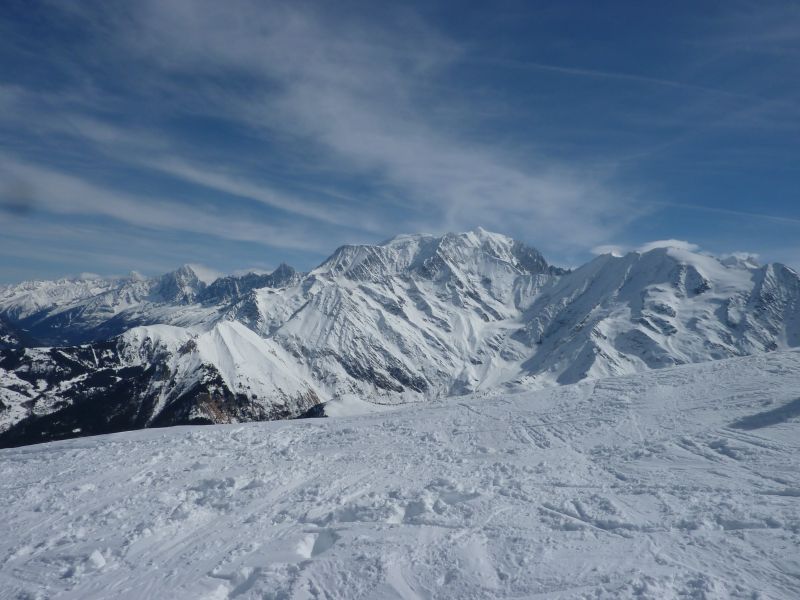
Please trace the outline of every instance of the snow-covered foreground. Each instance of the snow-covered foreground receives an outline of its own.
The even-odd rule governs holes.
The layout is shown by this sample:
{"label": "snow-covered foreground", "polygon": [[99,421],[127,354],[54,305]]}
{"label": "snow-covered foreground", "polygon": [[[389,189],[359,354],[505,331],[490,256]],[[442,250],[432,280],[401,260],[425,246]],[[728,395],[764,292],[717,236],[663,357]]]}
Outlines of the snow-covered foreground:
{"label": "snow-covered foreground", "polygon": [[665,598],[798,598],[800,588],[800,352],[784,352],[676,368],[537,391],[450,399],[441,403],[355,417],[147,430],[0,451],[0,597],[5,598]]}

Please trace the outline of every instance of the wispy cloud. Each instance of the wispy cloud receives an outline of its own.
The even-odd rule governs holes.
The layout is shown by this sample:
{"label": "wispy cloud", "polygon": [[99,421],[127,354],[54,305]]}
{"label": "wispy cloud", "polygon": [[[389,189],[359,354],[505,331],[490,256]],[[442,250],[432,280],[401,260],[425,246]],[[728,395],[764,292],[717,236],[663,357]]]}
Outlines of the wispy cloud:
{"label": "wispy cloud", "polygon": [[[291,9],[280,10],[281,28],[250,4],[238,4],[235,10],[222,15],[203,10],[178,37],[173,33],[182,13],[159,4],[150,17],[160,25],[147,36],[168,68],[239,68],[270,83],[269,91],[236,108],[239,118],[246,117],[250,123],[308,139],[330,152],[326,159],[343,171],[373,178],[406,200],[412,218],[428,215],[428,229],[457,229],[477,224],[520,232],[524,222],[529,234],[546,243],[585,244],[624,224],[627,219],[609,216],[630,204],[609,182],[611,173],[598,174],[589,169],[552,159],[515,156],[500,144],[474,144],[430,118],[429,99],[420,89],[439,78],[460,56],[459,46],[410,17],[404,22],[400,14],[400,27],[364,27],[317,13]],[[233,37],[237,40],[233,48],[214,41]]]}
{"label": "wispy cloud", "polygon": [[149,168],[163,172],[188,182],[228,194],[255,201],[291,214],[309,218],[324,224],[354,227],[367,231],[380,231],[378,224],[364,214],[352,209],[348,210],[299,197],[295,194],[290,194],[273,190],[266,185],[254,183],[239,176],[214,171],[206,165],[197,166],[178,159],[167,158],[143,162]]}
{"label": "wispy cloud", "polygon": [[596,256],[608,254],[618,257],[622,256],[631,250],[624,246],[613,244],[603,244],[594,247],[591,249],[591,253]]}
{"label": "wispy cloud", "polygon": [[[513,60],[475,52],[475,47],[426,21],[415,8],[382,7],[380,14],[321,3],[189,0],[145,0],[133,3],[49,3],[39,18],[74,34],[58,42],[19,37],[12,43],[54,81],[26,79],[0,85],[0,146],[6,149],[1,172],[6,212],[14,213],[14,230],[40,215],[109,220],[133,227],[155,248],[167,233],[273,248],[269,258],[243,258],[241,264],[274,264],[286,253],[324,254],[339,243],[379,240],[400,231],[462,230],[478,225],[516,235],[559,257],[580,257],[587,249],[619,238],[633,248],[631,223],[666,206],[710,211],[748,219],[747,211],[699,205],[668,204],[648,183],[630,175],[639,164],[706,138],[711,130],[746,128],[775,131],[797,126],[792,94],[775,93],[767,86],[737,85],[736,78],[711,79],[703,69],[658,70],[645,61],[636,69],[531,56]],[[615,88],[629,93],[604,99],[612,112],[592,114],[595,97],[537,96],[538,104],[529,106],[525,94],[506,105],[490,77],[472,97],[471,79],[458,76],[475,68],[501,71],[506,79],[579,81],[586,89]],[[758,11],[737,3],[736,19],[721,24],[708,53],[717,57],[740,51],[730,40],[748,39],[761,50],[795,46],[792,30],[781,25],[780,9],[759,17],[759,36],[747,34],[747,16]],[[548,114],[535,113],[565,99],[571,103],[563,122],[548,129]],[[731,144],[701,158],[722,164],[735,149]],[[759,220],[793,225],[796,218],[763,214]],[[481,129],[482,120],[502,121],[502,127]],[[657,232],[653,236],[683,236],[689,233]],[[638,107],[643,95],[654,103]],[[584,152],[584,139],[595,140]]]}
{"label": "wispy cloud", "polygon": [[643,253],[660,248],[675,248],[692,252],[696,252],[700,250],[700,246],[696,244],[683,240],[671,239],[665,239],[646,242],[634,247],[622,245],[600,245],[592,248],[591,252],[595,255],[611,254],[615,256],[622,256],[630,252],[636,252]]}
{"label": "wispy cloud", "polygon": [[683,81],[666,79],[645,75],[560,65],[539,63],[525,60],[502,58],[473,57],[468,60],[478,63],[514,69],[540,71],[578,77],[637,83],[645,85],[680,89],[749,100],[759,99],[757,96]]}
{"label": "wispy cloud", "polygon": [[[288,156],[305,146],[316,166],[341,177],[370,182],[356,206],[333,205],[330,198],[315,200],[286,193],[237,173],[230,156],[225,164],[209,165],[209,157],[163,156],[171,144],[153,143],[157,151],[148,153],[147,166],[194,184],[255,201],[301,217],[382,236],[413,225],[430,230],[462,229],[478,224],[532,237],[545,246],[584,246],[619,228],[637,213],[628,209],[622,219],[610,215],[631,204],[610,184],[611,174],[551,159],[516,156],[501,144],[475,144],[435,120],[428,108],[442,98],[430,99],[427,90],[460,57],[461,47],[408,12],[397,9],[390,25],[340,17],[322,8],[284,4],[265,9],[258,3],[236,2],[222,6],[213,2],[143,2],[120,12],[72,9],[86,28],[103,29],[102,41],[117,40],[111,56],[132,58],[132,76],[145,78],[138,83],[168,98],[174,111],[179,94],[193,97],[180,107],[239,123],[265,139],[286,139]],[[91,118],[71,117],[68,126],[107,147],[123,149],[128,160],[141,137]],[[404,214],[388,222],[381,204],[389,198],[402,199]],[[155,221],[164,225],[184,219],[165,215],[171,207],[163,203]],[[236,236],[253,237],[247,226]],[[276,245],[288,236],[269,236]],[[112,210],[107,205],[96,207],[103,214]]]}
{"label": "wispy cloud", "polygon": [[702,212],[735,217],[739,218],[760,220],[794,226],[800,226],[800,218],[795,218],[781,215],[777,215],[756,211],[744,211],[703,205],[699,203],[686,203],[666,201],[657,201],[652,204],[665,208],[675,208],[697,212]]}
{"label": "wispy cloud", "polygon": [[645,243],[636,248],[636,251],[641,253],[648,252],[655,249],[662,248],[672,248],[694,252],[700,249],[698,245],[684,240],[670,239],[664,240],[657,240]]}
{"label": "wispy cloud", "polygon": [[111,218],[127,224],[151,229],[180,231],[233,240],[254,242],[275,247],[303,249],[314,248],[322,250],[304,226],[294,226],[285,223],[278,225],[250,218],[227,214],[218,207],[155,197],[138,196],[91,184],[82,179],[53,170],[15,161],[8,157],[3,157],[0,174],[5,181],[17,182],[18,187],[25,190],[26,200],[32,213],[43,211],[58,215],[79,215]]}

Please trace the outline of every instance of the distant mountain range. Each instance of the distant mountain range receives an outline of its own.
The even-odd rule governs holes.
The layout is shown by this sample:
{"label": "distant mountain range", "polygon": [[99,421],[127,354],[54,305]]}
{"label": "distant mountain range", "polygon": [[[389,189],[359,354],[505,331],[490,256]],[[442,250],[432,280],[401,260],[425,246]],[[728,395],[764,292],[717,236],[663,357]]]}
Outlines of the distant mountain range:
{"label": "distant mountain range", "polygon": [[782,264],[756,265],[751,259],[723,259],[668,246],[622,256],[602,255],[573,271],[551,266],[538,251],[508,237],[479,229],[445,236],[402,235],[380,245],[344,246],[311,272],[302,274],[283,264],[272,273],[222,277],[206,285],[188,265],[160,277],[90,278],[30,282],[0,287],[0,447],[152,426],[291,418],[311,412],[324,415],[326,402],[347,402],[351,397],[377,404],[416,402],[503,386],[537,387],[800,346],[800,275]]}

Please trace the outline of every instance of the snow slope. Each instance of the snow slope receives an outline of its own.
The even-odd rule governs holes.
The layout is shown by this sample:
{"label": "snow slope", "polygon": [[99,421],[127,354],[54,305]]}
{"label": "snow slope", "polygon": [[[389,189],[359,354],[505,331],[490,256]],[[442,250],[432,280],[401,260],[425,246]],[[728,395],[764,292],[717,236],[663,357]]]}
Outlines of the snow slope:
{"label": "snow slope", "polygon": [[240,323],[223,321],[205,333],[195,334],[184,328],[167,325],[142,326],[131,329],[117,339],[102,344],[64,349],[20,349],[7,352],[0,360],[3,384],[0,388],[0,446],[4,447],[71,437],[174,424],[224,423],[297,417],[320,402],[307,373],[298,372],[290,356],[271,340],[263,339]]}
{"label": "snow slope", "polygon": [[521,387],[498,393],[467,396],[362,416],[205,427],[155,429],[0,450],[0,500],[6,512],[0,523],[0,599],[21,598],[243,598],[737,598],[800,598],[800,352],[774,353],[671,368],[532,391]]}

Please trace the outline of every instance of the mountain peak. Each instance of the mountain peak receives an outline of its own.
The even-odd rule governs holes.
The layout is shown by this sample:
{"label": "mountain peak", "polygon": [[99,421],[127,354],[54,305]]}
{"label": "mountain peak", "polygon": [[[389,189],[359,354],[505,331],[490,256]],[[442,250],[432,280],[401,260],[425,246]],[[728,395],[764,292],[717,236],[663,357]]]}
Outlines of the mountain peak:
{"label": "mountain peak", "polygon": [[404,273],[415,273],[427,278],[438,277],[444,273],[457,270],[485,276],[492,268],[490,263],[503,263],[509,268],[534,274],[539,273],[559,274],[561,270],[550,267],[542,255],[535,249],[508,236],[478,227],[470,231],[446,233],[440,236],[429,234],[402,234],[376,245],[347,245],[339,248],[313,272],[318,274],[343,275],[351,279],[366,280]]}
{"label": "mountain peak", "polygon": [[193,302],[206,285],[198,276],[192,266],[187,263],[175,270],[165,274],[160,277],[154,291],[155,295],[164,302],[187,303]]}
{"label": "mountain peak", "polygon": [[276,281],[284,281],[289,279],[296,274],[296,270],[285,262],[281,262],[276,269],[269,274],[272,279]]}
{"label": "mountain peak", "polygon": [[299,280],[301,276],[294,268],[285,263],[281,263],[276,269],[269,273],[259,273],[251,272],[241,275],[231,275],[220,277],[215,280],[204,289],[200,299],[204,302],[219,302],[232,300],[252,290],[263,288],[278,288],[285,287]]}
{"label": "mountain peak", "polygon": [[127,280],[132,281],[145,281],[147,278],[139,272],[135,270],[131,270],[128,274],[126,278]]}

